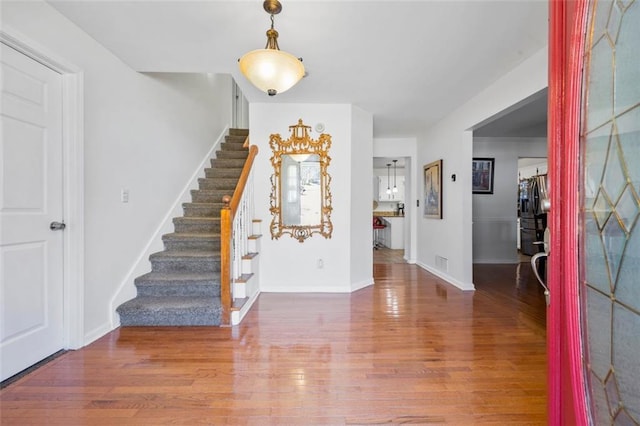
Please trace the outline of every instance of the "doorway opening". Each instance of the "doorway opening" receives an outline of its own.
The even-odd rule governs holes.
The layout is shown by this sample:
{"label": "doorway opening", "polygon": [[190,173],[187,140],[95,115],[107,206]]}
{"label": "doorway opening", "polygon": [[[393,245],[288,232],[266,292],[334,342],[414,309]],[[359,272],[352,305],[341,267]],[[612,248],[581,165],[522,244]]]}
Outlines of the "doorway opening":
{"label": "doorway opening", "polygon": [[[494,174],[491,191],[477,192],[472,195],[473,239],[473,282],[479,292],[490,287],[506,298],[510,298],[515,309],[544,332],[546,321],[544,291],[537,281],[530,263],[531,250],[537,250],[542,246],[537,244],[544,232],[544,224],[540,223],[541,231],[527,228],[536,221],[528,216],[529,210],[523,211],[521,198],[529,194],[522,192],[521,181],[527,182],[529,178],[546,172],[547,144],[547,90],[544,89],[480,124],[473,131],[473,158],[492,159]],[[525,203],[527,208],[532,206]]]}
{"label": "doorway opening", "polygon": [[373,162],[372,226],[373,232],[373,264],[388,263],[406,263],[406,248],[410,243],[410,237],[407,232],[410,226],[407,222],[408,218],[404,202],[409,199],[410,177],[410,159],[402,156],[396,157],[374,157]]}

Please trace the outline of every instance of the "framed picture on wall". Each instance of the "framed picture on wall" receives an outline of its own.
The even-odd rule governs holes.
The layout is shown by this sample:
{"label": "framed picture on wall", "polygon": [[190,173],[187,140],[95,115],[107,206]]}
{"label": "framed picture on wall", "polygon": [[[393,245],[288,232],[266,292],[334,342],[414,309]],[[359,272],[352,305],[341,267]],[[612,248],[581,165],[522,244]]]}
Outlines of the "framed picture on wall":
{"label": "framed picture on wall", "polygon": [[472,188],[473,194],[493,194],[494,182],[494,165],[495,161],[494,158],[473,158],[472,167]]}
{"label": "framed picture on wall", "polygon": [[428,164],[423,167],[424,187],[423,199],[424,211],[424,217],[429,218],[442,219],[442,160],[438,160]]}

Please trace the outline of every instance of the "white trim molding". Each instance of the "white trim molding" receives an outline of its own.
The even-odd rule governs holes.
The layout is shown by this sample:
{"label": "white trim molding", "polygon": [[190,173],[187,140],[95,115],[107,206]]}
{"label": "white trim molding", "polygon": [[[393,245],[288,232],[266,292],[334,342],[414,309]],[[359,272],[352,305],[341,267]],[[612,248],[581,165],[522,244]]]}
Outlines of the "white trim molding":
{"label": "white trim molding", "polygon": [[351,292],[354,292],[367,287],[375,284],[373,277],[357,282],[352,282],[351,285]]}
{"label": "white trim molding", "polygon": [[421,262],[417,262],[416,264],[423,269],[436,276],[442,279],[452,285],[464,291],[475,291],[475,287],[473,283],[464,283],[456,279],[451,276],[433,268]]}

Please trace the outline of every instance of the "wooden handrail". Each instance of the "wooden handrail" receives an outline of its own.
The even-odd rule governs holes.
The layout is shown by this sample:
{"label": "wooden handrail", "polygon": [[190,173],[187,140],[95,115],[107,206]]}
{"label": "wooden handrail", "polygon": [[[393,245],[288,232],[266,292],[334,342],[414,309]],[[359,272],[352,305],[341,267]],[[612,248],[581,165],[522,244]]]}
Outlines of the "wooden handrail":
{"label": "wooden handrail", "polygon": [[[225,195],[222,200],[224,205],[221,211],[221,261],[221,294],[222,316],[222,325],[230,325],[232,301],[231,298],[231,260],[232,256],[231,251],[232,244],[231,243],[233,222],[240,202],[242,198],[258,149],[256,145],[249,146],[249,154],[244,165],[238,182],[234,191],[233,196]],[[245,146],[248,145],[248,136],[245,142]]]}
{"label": "wooden handrail", "polygon": [[232,220],[234,217],[241,199],[255,158],[258,152],[258,148],[255,144],[249,147],[249,154],[246,160],[244,165],[239,179],[230,202],[230,206],[232,213]]}

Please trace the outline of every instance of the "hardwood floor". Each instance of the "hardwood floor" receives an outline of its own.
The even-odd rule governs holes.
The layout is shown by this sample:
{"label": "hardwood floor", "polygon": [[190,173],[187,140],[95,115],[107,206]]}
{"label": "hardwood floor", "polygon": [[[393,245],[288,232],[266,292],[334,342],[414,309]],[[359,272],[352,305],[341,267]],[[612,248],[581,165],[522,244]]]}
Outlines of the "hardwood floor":
{"label": "hardwood floor", "polygon": [[262,294],[241,325],[234,328],[197,327],[179,328],[144,327],[118,329],[79,351],[70,351],[0,391],[1,425],[52,425],[269,424],[447,424],[544,425],[546,421],[544,298],[522,267],[519,281],[515,281],[517,265],[476,266],[477,292],[463,292],[416,266],[402,263],[376,263],[374,267],[375,285],[351,294]]}
{"label": "hardwood floor", "polygon": [[406,263],[404,256],[404,250],[390,249],[381,247],[383,248],[375,249],[373,251],[373,264],[388,263]]}

